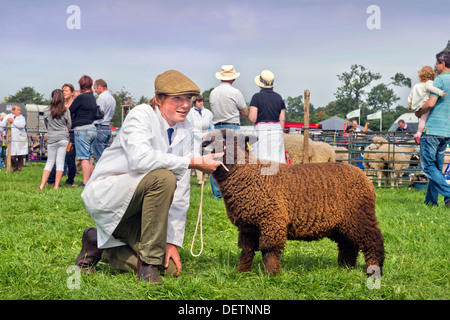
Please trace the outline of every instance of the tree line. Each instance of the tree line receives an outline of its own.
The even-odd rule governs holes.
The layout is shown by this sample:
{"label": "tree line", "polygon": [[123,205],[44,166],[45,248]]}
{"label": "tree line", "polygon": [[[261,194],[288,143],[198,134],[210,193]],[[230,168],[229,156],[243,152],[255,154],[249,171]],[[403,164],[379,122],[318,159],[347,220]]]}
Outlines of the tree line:
{"label": "tree line", "polygon": [[[338,116],[345,119],[348,113],[357,109],[361,109],[361,126],[365,124],[367,115],[381,110],[383,114],[382,121],[384,131],[402,114],[408,112],[407,107],[396,103],[400,100],[393,89],[397,87],[406,87],[411,88],[411,79],[400,73],[395,73],[388,83],[375,83],[382,78],[380,73],[369,70],[362,65],[354,64],[350,68],[350,70],[336,76],[341,84],[334,93],[335,99],[325,106],[316,107],[310,102],[310,123],[317,123],[334,116]],[[149,97],[142,96],[138,99],[134,99],[124,86],[118,91],[110,91],[116,101],[116,114],[112,122],[112,126],[121,127],[121,106],[127,102],[136,105],[148,102]],[[43,95],[35,91],[34,87],[24,87],[15,94],[5,98],[3,102],[28,103],[46,105],[50,102],[45,99]],[[295,97],[290,96],[285,99],[286,109],[286,122],[304,122],[304,105],[303,94]],[[211,88],[202,92],[205,107],[209,109],[209,96],[213,88]],[[369,129],[377,132],[380,128],[379,120],[372,120]],[[253,125],[246,117],[241,117],[241,125]]]}

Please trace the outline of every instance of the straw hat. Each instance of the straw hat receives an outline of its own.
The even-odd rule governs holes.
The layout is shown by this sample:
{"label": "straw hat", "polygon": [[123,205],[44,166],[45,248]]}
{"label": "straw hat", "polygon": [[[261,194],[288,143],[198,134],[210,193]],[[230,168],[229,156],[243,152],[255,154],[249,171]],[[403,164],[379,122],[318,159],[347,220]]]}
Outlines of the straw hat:
{"label": "straw hat", "polygon": [[273,88],[274,84],[274,75],[271,71],[267,70],[263,70],[260,74],[255,77],[255,81],[256,85],[262,88]]}
{"label": "straw hat", "polygon": [[186,76],[180,72],[175,70],[170,70],[158,75],[155,80],[155,94],[178,95],[196,95],[200,94],[200,88],[190,79]]}
{"label": "straw hat", "polygon": [[223,65],[221,68],[221,72],[216,72],[216,78],[220,80],[233,80],[239,77],[240,73],[237,73],[233,65]]}

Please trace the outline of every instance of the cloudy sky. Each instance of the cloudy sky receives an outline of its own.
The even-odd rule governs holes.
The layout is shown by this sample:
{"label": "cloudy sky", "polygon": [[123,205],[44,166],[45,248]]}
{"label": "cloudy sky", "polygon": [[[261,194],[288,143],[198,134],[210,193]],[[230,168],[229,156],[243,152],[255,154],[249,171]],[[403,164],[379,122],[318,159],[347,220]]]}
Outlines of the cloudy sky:
{"label": "cloudy sky", "polygon": [[[417,83],[417,70],[426,65],[434,66],[435,54],[443,49],[450,38],[450,17],[447,0],[414,1],[410,0],[276,0],[184,0],[128,0],[93,0],[89,1],[67,0],[24,0],[12,1],[0,0],[0,101],[25,86],[31,86],[48,98],[52,90],[67,82],[77,85],[78,80],[84,73],[95,79],[104,78],[112,91],[117,91],[124,87],[137,99],[141,96],[152,96],[154,79],[160,73],[170,69],[176,69],[188,75],[203,91],[216,86],[215,72],[219,71],[222,64],[233,64],[241,75],[235,83],[248,101],[258,90],[252,79],[263,70],[269,68],[275,75],[275,90],[285,98],[301,95],[306,89],[311,91],[311,101],[316,107],[323,106],[334,99],[334,94],[339,84],[336,75],[349,70],[352,64],[361,64],[370,70],[382,73],[384,83],[397,72],[401,72]],[[374,12],[366,13],[371,4],[379,7],[379,20],[372,20]],[[401,99],[399,103],[405,105],[409,89],[396,90]],[[378,23],[380,29],[372,29],[367,26],[368,21]],[[80,14],[70,10],[70,5],[77,5]],[[79,22],[79,29],[69,29],[75,22]]]}

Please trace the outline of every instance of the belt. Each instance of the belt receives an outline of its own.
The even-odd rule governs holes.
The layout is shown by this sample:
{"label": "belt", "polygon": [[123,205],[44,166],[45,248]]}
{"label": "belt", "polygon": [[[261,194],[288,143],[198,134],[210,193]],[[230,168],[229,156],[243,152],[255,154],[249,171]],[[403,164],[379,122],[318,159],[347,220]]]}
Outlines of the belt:
{"label": "belt", "polygon": [[107,125],[99,124],[95,124],[96,127],[101,126],[110,126],[106,124]]}
{"label": "belt", "polygon": [[280,124],[280,122],[259,122],[254,125],[265,124]]}
{"label": "belt", "polygon": [[224,122],[221,122],[213,124],[216,126],[217,125],[241,125],[238,123],[230,123]]}

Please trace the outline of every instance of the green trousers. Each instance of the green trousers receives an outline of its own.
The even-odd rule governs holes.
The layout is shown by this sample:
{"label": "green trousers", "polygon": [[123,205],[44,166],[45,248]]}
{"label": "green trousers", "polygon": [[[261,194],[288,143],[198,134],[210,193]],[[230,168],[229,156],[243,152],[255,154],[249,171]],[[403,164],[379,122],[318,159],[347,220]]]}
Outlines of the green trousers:
{"label": "green trousers", "polygon": [[102,259],[110,264],[114,267],[126,271],[136,271],[137,257],[138,251],[142,261],[148,264],[159,266],[163,265],[167,238],[168,215],[176,187],[176,179],[171,171],[164,169],[159,169],[148,173],[139,183],[124,215],[112,235],[117,239],[128,244],[128,246],[117,247],[104,250]]}

